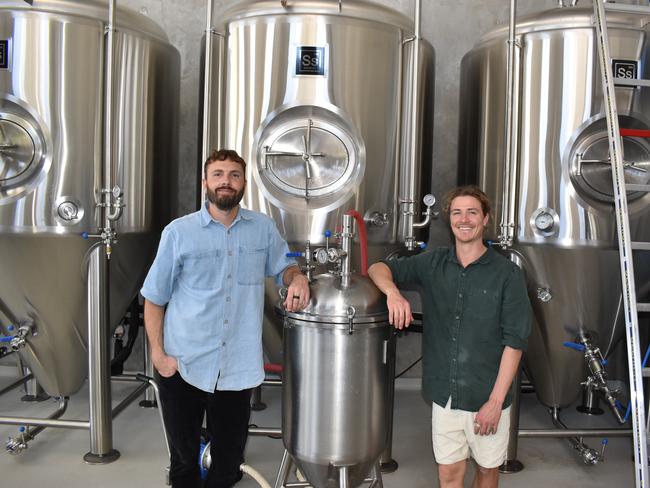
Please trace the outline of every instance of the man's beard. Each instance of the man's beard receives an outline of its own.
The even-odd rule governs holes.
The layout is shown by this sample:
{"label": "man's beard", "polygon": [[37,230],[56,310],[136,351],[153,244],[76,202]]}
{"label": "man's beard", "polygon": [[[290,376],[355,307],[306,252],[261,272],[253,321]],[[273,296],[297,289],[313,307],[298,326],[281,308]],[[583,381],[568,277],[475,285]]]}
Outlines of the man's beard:
{"label": "man's beard", "polygon": [[[207,199],[220,210],[224,211],[228,211],[237,206],[243,197],[245,187],[238,192],[230,187],[221,187],[214,190],[207,188]],[[231,189],[234,193],[218,195],[218,191],[223,189]]]}

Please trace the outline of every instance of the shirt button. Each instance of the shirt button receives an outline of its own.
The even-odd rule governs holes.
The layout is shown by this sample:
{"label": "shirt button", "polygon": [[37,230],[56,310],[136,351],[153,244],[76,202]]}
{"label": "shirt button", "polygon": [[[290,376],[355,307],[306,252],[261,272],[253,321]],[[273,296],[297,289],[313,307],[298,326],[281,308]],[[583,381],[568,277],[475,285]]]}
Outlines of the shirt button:
{"label": "shirt button", "polygon": [[461,276],[463,277],[467,274],[465,272],[461,272]]}
{"label": "shirt button", "polygon": [[456,361],[455,357],[454,359],[453,357],[452,362],[455,363]]}
{"label": "shirt button", "polygon": [[459,320],[460,317],[458,316],[460,315],[456,315],[455,318],[457,320]]}
{"label": "shirt button", "polygon": [[458,298],[460,298],[464,297],[463,296],[462,292],[461,294],[460,292],[458,296],[460,297]]}
{"label": "shirt button", "polygon": [[226,319],[224,322],[224,324],[228,324],[228,320]]}
{"label": "shirt button", "polygon": [[229,231],[228,229],[227,234],[230,235],[231,233],[230,229]]}
{"label": "shirt button", "polygon": [[230,297],[226,297],[226,302],[230,302]]}
{"label": "shirt button", "polygon": [[456,342],[454,341],[456,341],[456,337],[452,337],[452,341]]}
{"label": "shirt button", "polygon": [[231,274],[228,274],[227,277],[227,279],[231,279]]}
{"label": "shirt button", "polygon": [[226,342],[222,342],[222,344],[221,345],[225,347],[226,346]]}
{"label": "shirt button", "polygon": [[233,252],[232,254],[232,251],[228,251],[228,255],[231,256],[232,256]]}

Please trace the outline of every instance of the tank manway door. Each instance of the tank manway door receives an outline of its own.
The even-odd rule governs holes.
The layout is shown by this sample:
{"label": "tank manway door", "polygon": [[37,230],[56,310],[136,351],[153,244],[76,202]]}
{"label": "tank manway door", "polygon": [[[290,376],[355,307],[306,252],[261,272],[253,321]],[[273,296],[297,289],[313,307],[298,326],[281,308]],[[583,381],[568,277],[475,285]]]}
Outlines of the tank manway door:
{"label": "tank manway door", "polygon": [[258,138],[258,149],[257,174],[260,185],[272,202],[283,208],[320,208],[334,204],[349,196],[351,188],[357,188],[362,171],[358,139],[353,136],[345,123],[335,115],[316,107],[311,108],[321,112],[321,116],[313,113],[308,116],[291,117],[289,113],[296,111],[303,111],[306,107],[295,107],[282,113],[267,124]]}
{"label": "tank manway door", "polygon": [[[584,195],[599,201],[610,203],[614,201],[614,195],[611,165],[609,154],[609,144],[607,133],[604,128],[595,132],[592,127],[583,132],[574,145],[573,156],[571,163],[571,176],[575,185]],[[650,181],[650,144],[646,139],[628,138],[623,140],[625,160],[624,167],[625,179],[628,184],[647,185]],[[628,201],[632,201],[645,195],[645,192],[627,190]],[[624,117],[620,125],[630,126],[633,119]],[[596,125],[601,126],[603,121],[599,121]]]}
{"label": "tank manway door", "polygon": [[7,196],[11,197],[23,191],[26,183],[31,180],[34,174],[40,170],[39,164],[43,155],[43,147],[37,131],[26,121],[12,114],[0,114],[0,203]]}

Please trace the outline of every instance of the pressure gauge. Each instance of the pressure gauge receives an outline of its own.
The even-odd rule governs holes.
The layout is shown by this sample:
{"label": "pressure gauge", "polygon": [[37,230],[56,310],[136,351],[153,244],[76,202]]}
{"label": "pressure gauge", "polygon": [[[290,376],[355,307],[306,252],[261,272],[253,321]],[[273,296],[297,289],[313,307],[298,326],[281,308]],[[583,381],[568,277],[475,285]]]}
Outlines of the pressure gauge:
{"label": "pressure gauge", "polygon": [[530,221],[531,225],[535,231],[545,236],[553,234],[555,229],[556,224],[559,220],[556,212],[549,208],[539,208],[532,213]]}
{"label": "pressure gauge", "polygon": [[541,212],[535,219],[535,225],[537,229],[544,232],[548,232],[553,226],[553,217],[550,213],[546,212]]}
{"label": "pressure gauge", "polygon": [[424,204],[428,207],[432,207],[435,204],[436,200],[435,196],[431,194],[428,194],[424,196],[423,200]]}
{"label": "pressure gauge", "polygon": [[323,248],[320,248],[315,251],[315,258],[318,263],[322,264],[326,264],[328,261],[329,256],[328,255],[327,249]]}

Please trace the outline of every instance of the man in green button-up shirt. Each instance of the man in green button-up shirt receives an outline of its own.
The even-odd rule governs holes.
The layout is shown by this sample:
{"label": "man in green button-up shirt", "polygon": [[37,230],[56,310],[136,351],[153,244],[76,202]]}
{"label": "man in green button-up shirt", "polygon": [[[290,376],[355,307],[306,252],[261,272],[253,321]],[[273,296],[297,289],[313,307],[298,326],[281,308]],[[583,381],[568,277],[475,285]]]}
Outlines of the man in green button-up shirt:
{"label": "man in green button-up shirt", "polygon": [[421,285],[424,322],[423,351],[423,392],[426,400],[433,402],[432,428],[434,453],[439,465],[440,487],[462,487],[466,468],[466,459],[471,452],[478,465],[474,487],[492,487],[498,485],[498,467],[505,459],[508,438],[510,391],[530,330],[532,313],[522,272],[514,263],[484,245],[482,237],[490,215],[489,199],[481,190],[475,187],[462,187],[451,191],[444,206],[455,239],[454,246],[370,266],[369,275],[381,291],[386,294],[390,321],[398,330],[408,326],[412,319],[409,302],[401,295],[396,284],[412,283]]}

